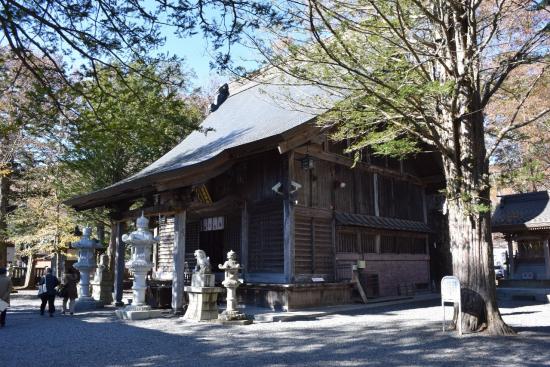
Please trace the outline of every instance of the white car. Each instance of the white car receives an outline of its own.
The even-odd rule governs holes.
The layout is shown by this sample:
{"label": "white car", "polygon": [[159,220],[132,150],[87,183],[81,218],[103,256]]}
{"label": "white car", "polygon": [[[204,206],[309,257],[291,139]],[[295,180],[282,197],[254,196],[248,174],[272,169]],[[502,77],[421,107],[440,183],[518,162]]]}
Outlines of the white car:
{"label": "white car", "polygon": [[494,267],[495,275],[496,279],[503,279],[504,277],[504,270],[502,266],[500,265],[495,265]]}

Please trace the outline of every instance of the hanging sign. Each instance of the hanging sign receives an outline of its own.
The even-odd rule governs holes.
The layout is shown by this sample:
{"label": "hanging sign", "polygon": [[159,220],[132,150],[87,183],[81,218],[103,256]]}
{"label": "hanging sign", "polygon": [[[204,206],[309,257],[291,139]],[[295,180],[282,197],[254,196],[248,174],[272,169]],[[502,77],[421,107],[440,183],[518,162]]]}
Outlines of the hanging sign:
{"label": "hanging sign", "polygon": [[15,247],[11,246],[9,247],[7,247],[7,262],[9,263],[13,263],[15,259]]}
{"label": "hanging sign", "polygon": [[220,217],[216,217],[204,218],[201,219],[201,231],[208,231],[223,230],[224,228],[224,218],[225,217],[221,216]]}

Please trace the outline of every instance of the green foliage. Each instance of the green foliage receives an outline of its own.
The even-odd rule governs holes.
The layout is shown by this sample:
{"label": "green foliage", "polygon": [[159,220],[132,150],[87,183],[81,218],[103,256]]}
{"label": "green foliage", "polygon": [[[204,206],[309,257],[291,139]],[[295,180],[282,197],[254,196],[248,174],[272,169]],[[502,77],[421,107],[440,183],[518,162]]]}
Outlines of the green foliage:
{"label": "green foliage", "polygon": [[502,166],[502,171],[496,174],[496,183],[498,188],[510,188],[516,192],[522,192],[537,191],[548,186],[548,173],[542,160],[535,158],[537,157],[528,156],[516,163],[507,162],[506,165]]}
{"label": "green foliage", "polygon": [[[132,60],[139,60],[148,64],[160,60],[166,60],[168,56],[158,51],[166,42],[166,31],[181,37],[189,36],[200,32],[211,41],[210,46],[219,53],[215,56],[219,67],[223,68],[230,60],[229,54],[230,46],[239,40],[243,32],[255,30],[267,24],[283,25],[282,13],[269,1],[262,0],[248,1],[220,0],[156,0],[148,1],[104,0],[39,1],[29,0],[3,2],[0,11],[2,45],[8,47],[32,76],[45,87],[45,92],[52,97],[49,73],[54,71],[68,85],[72,84],[72,79],[66,77],[62,58],[83,64],[79,72],[94,78],[98,68],[105,66],[115,71],[117,66],[112,64],[109,60],[129,66]],[[50,65],[35,63],[34,52],[40,52],[44,58],[50,60]]]}
{"label": "green foliage", "polygon": [[[68,149],[63,159],[70,169],[80,176],[77,182],[66,182],[67,187],[71,185],[73,193],[82,193],[108,186],[137,172],[165,153],[192,131],[198,129],[203,115],[198,100],[184,96],[188,75],[183,72],[177,64],[144,66],[133,65],[141,70],[139,73],[121,66],[116,73],[109,69],[99,70],[100,85],[90,80],[81,83],[80,87],[89,97],[87,103],[82,102],[76,108],[77,115],[70,125],[70,132],[66,143]],[[167,80],[171,81],[168,86]]]}
{"label": "green foliage", "polygon": [[74,211],[62,204],[62,199],[60,192],[63,182],[58,169],[54,164],[49,166],[40,166],[30,169],[19,179],[14,182],[14,190],[19,198],[14,210],[8,214],[8,239],[18,246],[20,253],[28,255],[30,253],[50,253],[54,251],[65,251],[70,243],[78,239],[72,234],[80,218]]}

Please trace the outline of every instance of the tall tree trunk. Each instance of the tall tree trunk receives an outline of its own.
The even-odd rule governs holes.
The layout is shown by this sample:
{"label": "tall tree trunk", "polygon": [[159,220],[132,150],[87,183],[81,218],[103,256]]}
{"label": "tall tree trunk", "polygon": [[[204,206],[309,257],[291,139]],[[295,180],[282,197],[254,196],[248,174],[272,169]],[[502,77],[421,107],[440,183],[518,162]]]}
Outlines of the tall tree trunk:
{"label": "tall tree trunk", "polygon": [[10,178],[8,174],[2,172],[3,167],[0,163],[0,243],[7,242],[7,232],[6,234],[7,227],[7,217],[8,201],[10,185]]}
{"label": "tall tree trunk", "polygon": [[489,172],[486,158],[483,125],[483,115],[476,106],[476,95],[470,91],[465,92],[464,98],[459,98],[463,107],[460,117],[451,119],[448,124],[452,132],[448,137],[452,142],[454,157],[443,156],[445,170],[450,243],[453,262],[453,274],[460,279],[462,291],[462,329],[468,331],[478,331],[485,330],[490,334],[513,334],[514,332],[502,319],[496,301],[496,288],[493,261],[491,229]]}
{"label": "tall tree trunk", "polygon": [[493,266],[492,242],[490,231],[490,213],[471,213],[470,204],[465,204],[457,200],[449,200],[448,205],[448,210],[450,229],[451,249],[453,261],[453,274],[460,279],[462,290],[462,330],[477,331],[486,329],[489,334],[512,334],[513,330],[505,324],[501,317],[496,301],[496,295],[495,276]]}
{"label": "tall tree trunk", "polygon": [[441,51],[442,60],[446,60],[445,64],[439,64],[436,77],[442,83],[450,82],[453,86],[452,92],[442,97],[437,109],[438,115],[436,119],[442,145],[447,148],[442,154],[446,179],[446,188],[450,243],[453,265],[453,274],[460,279],[462,290],[462,329],[468,331],[478,331],[485,330],[490,334],[512,334],[513,330],[504,323],[497,306],[495,277],[492,265],[492,241],[491,236],[489,163],[486,155],[483,108],[480,90],[478,39],[475,7],[467,2],[437,2],[442,22],[433,25],[438,28],[440,39],[445,41]]}
{"label": "tall tree trunk", "polygon": [[23,288],[26,289],[30,289],[35,287],[35,259],[33,254],[31,253],[28,258],[27,269],[25,280]]}

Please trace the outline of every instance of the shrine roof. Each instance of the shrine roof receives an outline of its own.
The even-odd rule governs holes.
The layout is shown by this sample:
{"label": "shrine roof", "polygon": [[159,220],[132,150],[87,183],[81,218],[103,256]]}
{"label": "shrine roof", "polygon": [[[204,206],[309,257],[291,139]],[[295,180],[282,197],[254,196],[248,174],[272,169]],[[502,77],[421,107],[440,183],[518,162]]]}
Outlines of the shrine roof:
{"label": "shrine roof", "polygon": [[131,192],[152,190],[146,188],[156,184],[161,180],[169,179],[175,175],[185,175],[188,168],[205,164],[226,153],[254,144],[265,150],[276,148],[278,143],[285,140],[284,134],[290,134],[294,129],[314,120],[318,115],[327,111],[330,102],[339,98],[320,87],[283,78],[280,74],[263,75],[260,81],[233,82],[229,86],[229,96],[215,111],[210,113],[201,124],[202,131],[196,131],[188,135],[184,140],[163,156],[136,174],[103,189],[70,199],[65,203],[78,209],[86,209],[106,204],[116,196],[122,194],[129,198]]}
{"label": "shrine roof", "polygon": [[518,230],[526,230],[546,229],[550,228],[550,199],[549,191],[540,191],[527,193],[508,195],[500,197],[500,201],[495,210],[492,217],[492,226],[493,232],[508,232]]}
{"label": "shrine roof", "polygon": [[372,216],[368,215],[337,212],[335,215],[336,222],[340,225],[361,226],[375,229],[392,230],[427,233],[432,232],[429,226],[423,222],[402,219],[383,217]]}

